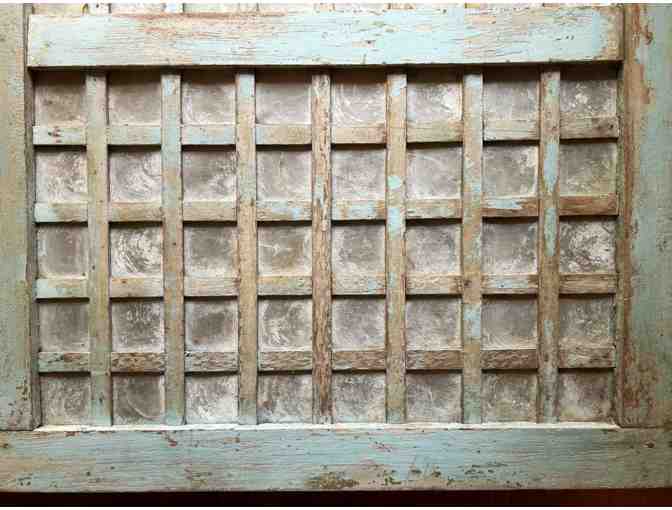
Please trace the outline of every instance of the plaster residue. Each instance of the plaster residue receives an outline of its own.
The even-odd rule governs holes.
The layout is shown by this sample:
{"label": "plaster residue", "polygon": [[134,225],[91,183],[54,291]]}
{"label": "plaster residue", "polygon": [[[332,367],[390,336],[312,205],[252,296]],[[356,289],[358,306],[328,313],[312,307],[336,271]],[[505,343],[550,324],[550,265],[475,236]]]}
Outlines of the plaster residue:
{"label": "plaster residue", "polygon": [[459,298],[447,297],[425,297],[415,296],[407,298],[406,305],[406,333],[407,349],[413,350],[461,349],[461,304]]}
{"label": "plaster residue", "polygon": [[376,71],[351,71],[336,71],[332,73],[332,125],[337,126],[351,126],[381,124],[385,122],[386,114],[386,78],[384,73]]}
{"label": "plaster residue", "polygon": [[205,277],[230,276],[237,273],[238,256],[237,252],[238,248],[237,228],[233,225],[211,224],[192,224],[185,227],[184,232],[184,254],[185,272],[186,276]]}
{"label": "plaster residue", "polygon": [[160,150],[140,148],[125,148],[123,149],[111,149],[109,155],[110,197],[112,201],[121,202],[160,202],[162,189],[162,166]]}
{"label": "plaster residue", "polygon": [[49,225],[43,224],[38,227],[37,232],[38,258],[38,277],[45,278],[57,278],[80,277],[86,276],[88,271],[88,256],[89,252],[87,228],[81,225],[61,225],[57,224]]}
{"label": "plaster residue", "polygon": [[185,386],[186,424],[233,423],[237,421],[238,413],[238,375],[204,374],[188,374],[185,379]]}
{"label": "plaster residue", "polygon": [[89,352],[88,315],[88,305],[86,301],[72,300],[60,301],[38,301],[38,306],[40,350],[44,352]]}
{"label": "plaster residue", "polygon": [[111,318],[113,350],[117,352],[164,352],[164,321],[163,304],[160,300],[148,299],[141,300],[127,300],[113,301],[111,305]]}
{"label": "plaster residue", "polygon": [[385,346],[385,299],[377,297],[335,297],[332,301],[332,334],[333,350],[373,350],[377,349],[384,350]]}
{"label": "plaster residue", "polygon": [[35,96],[35,125],[56,125],[60,126],[81,125],[85,124],[85,76],[82,72],[64,71],[43,71],[35,74],[34,92]]}
{"label": "plaster residue", "polygon": [[407,225],[406,237],[407,271],[411,273],[456,274],[460,273],[460,224],[455,222],[412,222]]}
{"label": "plaster residue", "polygon": [[386,152],[384,148],[368,146],[335,146],[332,151],[332,184],[334,200],[359,200],[370,199],[385,200],[385,164]]}
{"label": "plaster residue", "polygon": [[499,143],[495,144],[485,144],[483,154],[484,192],[487,197],[519,197],[536,196],[537,191],[538,159],[538,148],[537,144],[509,143]]}
{"label": "plaster residue", "polygon": [[333,404],[333,412],[334,422],[338,423],[361,422],[385,423],[385,373],[334,373],[332,380]]}
{"label": "plaster residue", "polygon": [[454,71],[442,69],[423,69],[409,72],[409,77],[407,89],[408,122],[444,122],[448,120],[460,120],[462,115],[462,78]]}
{"label": "plaster residue", "polygon": [[238,306],[237,299],[187,299],[185,303],[185,339],[186,349],[190,351],[225,351],[229,352],[237,350],[238,326]]}
{"label": "plaster residue", "polygon": [[482,376],[482,389],[481,393],[483,418],[483,422],[505,422],[536,421],[537,377],[536,373],[532,372],[497,371],[493,372],[484,372]]}
{"label": "plaster residue", "polygon": [[182,173],[184,196],[184,201],[228,200],[232,202],[236,201],[236,186],[237,174],[235,149],[216,147],[218,148],[201,147],[197,148],[185,148],[182,153]]}
{"label": "plaster residue", "polygon": [[287,351],[310,350],[312,346],[312,299],[296,299],[272,298],[259,300],[259,346],[262,351]]}
{"label": "plaster residue", "polygon": [[311,124],[311,106],[310,101],[311,77],[309,72],[297,70],[291,71],[259,71],[256,76],[256,110],[257,122],[261,124],[289,125],[296,124]]}
{"label": "plaster residue", "polygon": [[483,271],[487,274],[507,275],[518,274],[529,274],[537,272],[537,222],[515,220],[497,221],[491,220],[483,223]]}
{"label": "plaster residue", "polygon": [[49,147],[38,147],[35,151],[36,193],[37,202],[54,203],[67,203],[76,202],[83,203],[88,201],[87,176],[87,164],[85,151],[79,148]]}
{"label": "plaster residue", "polygon": [[615,221],[610,219],[600,219],[591,218],[585,219],[564,220],[560,224],[560,272],[565,273],[605,273],[615,271]]}
{"label": "plaster residue", "polygon": [[536,298],[521,297],[517,298],[505,297],[484,299],[482,311],[483,315],[482,348],[487,349],[525,349],[536,348],[538,335],[537,328],[537,302]]}
{"label": "plaster residue", "polygon": [[311,227],[306,225],[268,223],[258,226],[259,265],[259,273],[263,275],[306,275],[311,273],[312,267],[312,242]]}
{"label": "plaster residue", "polygon": [[406,182],[407,186],[406,193],[408,199],[455,198],[459,198],[461,191],[462,167],[462,147],[458,145],[450,145],[419,144],[409,146],[407,153],[407,177]]}
{"label": "plaster residue", "polygon": [[285,148],[281,150],[267,149],[257,151],[257,196],[259,200],[275,200],[279,201],[292,200],[311,200],[311,153],[309,149],[301,148]]}
{"label": "plaster residue", "polygon": [[90,377],[85,374],[45,374],[40,377],[40,384],[42,421],[43,425],[71,425],[88,424],[90,417],[91,396],[90,391]]}
{"label": "plaster residue", "polygon": [[443,422],[454,423],[462,421],[462,375],[458,372],[429,373],[417,372],[411,372],[406,375],[407,393],[407,422]]}
{"label": "plaster residue", "polygon": [[163,423],[165,411],[165,383],[163,375],[134,374],[130,375],[113,375],[113,423],[119,425]]}
{"label": "plaster residue", "polygon": [[537,120],[539,113],[539,72],[537,68],[524,68],[490,68],[484,74],[484,114],[486,122],[490,120],[522,120],[526,119]]}
{"label": "plaster residue", "polygon": [[312,374],[263,374],[258,377],[258,415],[259,423],[312,423]]}
{"label": "plaster residue", "polygon": [[110,229],[111,259],[111,272],[113,277],[127,277],[160,275],[163,267],[162,252],[162,232],[161,227],[139,226],[128,226]]}
{"label": "plaster residue", "polygon": [[384,225],[377,223],[347,223],[333,226],[332,249],[332,258],[333,270],[335,274],[382,274],[385,270],[385,234]]}
{"label": "plaster residue", "polygon": [[161,108],[162,98],[160,72],[153,70],[124,70],[109,73],[108,80],[108,91],[109,123],[113,125],[122,125],[127,124],[146,125],[150,124],[157,125],[161,124]]}
{"label": "plaster residue", "polygon": [[200,70],[184,70],[182,74],[182,119],[184,124],[235,124],[235,85],[234,74],[229,70]]}

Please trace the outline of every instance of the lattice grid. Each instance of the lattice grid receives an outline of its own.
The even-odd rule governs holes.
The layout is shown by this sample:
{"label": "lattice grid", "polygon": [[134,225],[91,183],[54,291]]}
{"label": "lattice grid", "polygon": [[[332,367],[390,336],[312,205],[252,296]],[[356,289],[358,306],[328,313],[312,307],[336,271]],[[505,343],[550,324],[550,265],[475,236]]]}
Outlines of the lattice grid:
{"label": "lattice grid", "polygon": [[37,186],[39,361],[44,424],[73,424],[328,422],[390,422],[611,421],[618,332],[615,326],[617,181],[619,177],[617,70],[606,66],[449,69],[267,71],[257,70],[42,72],[36,74],[34,143]]}

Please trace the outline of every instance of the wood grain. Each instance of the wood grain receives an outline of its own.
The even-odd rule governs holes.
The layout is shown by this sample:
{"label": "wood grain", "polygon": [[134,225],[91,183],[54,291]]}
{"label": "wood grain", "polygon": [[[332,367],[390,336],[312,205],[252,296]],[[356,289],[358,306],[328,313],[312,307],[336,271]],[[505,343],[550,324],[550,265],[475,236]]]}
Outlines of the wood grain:
{"label": "wood grain", "polygon": [[671,6],[633,5],[625,7],[625,31],[627,35],[624,66],[625,108],[624,136],[626,177],[623,191],[631,211],[626,206],[621,235],[625,236],[620,255],[627,257],[619,267],[623,275],[626,338],[623,353],[623,426],[659,427],[672,422],[672,364],[669,357],[669,339],[672,328],[672,296],[669,283],[672,279],[672,260],[669,256],[669,241],[672,230],[672,184],[668,174],[672,161],[672,146],[669,142],[669,125],[672,114],[672,96],[669,91],[672,43],[669,37],[669,27],[672,22]]}
{"label": "wood grain", "polygon": [[387,421],[391,423],[403,423],[406,417],[405,351],[406,347],[405,331],[406,283],[405,223],[406,167],[406,102],[407,80],[405,74],[392,73],[388,75],[387,88],[387,114],[386,207],[387,211],[386,228],[386,350],[387,354],[386,391]]}
{"label": "wood grain", "polygon": [[[669,458],[672,453],[672,432],[661,429],[621,429],[614,426],[589,424],[481,426],[460,427],[425,424],[395,426],[375,424],[348,428],[341,426],[269,426],[265,427],[191,426],[175,428],[156,426],[127,430],[106,428],[99,431],[52,427],[33,432],[0,433],[5,462],[0,463],[0,489],[9,492],[99,492],[180,491],[267,490],[277,488],[316,491],[388,490],[531,489],[535,488],[576,489],[614,487],[662,487],[670,484]],[[160,474],[146,476],[158,462],[162,467]]]}
{"label": "wood grain", "polygon": [[312,268],[313,316],[312,323],[313,335],[312,358],[313,380],[313,423],[328,423],[332,422],[331,373],[332,323],[331,306],[331,221],[332,199],[331,162],[331,83],[329,74],[315,74],[312,79],[311,98],[312,126],[312,190],[313,194],[312,211]]}
{"label": "wood grain", "polygon": [[[473,64],[614,61],[622,58],[622,15],[619,7],[537,7],[524,9],[481,6],[474,8],[437,11],[413,10],[351,13],[338,11],[288,12],[280,14],[251,13],[244,16],[191,14],[187,17],[169,15],[96,17],[92,16],[57,17],[37,15],[32,19],[28,43],[28,62],[31,67],[156,66],[207,66],[220,65],[245,66],[292,65],[296,66],[337,65]],[[240,45],[241,33],[250,44]],[[497,30],[492,29],[492,19],[497,19]]]}
{"label": "wood grain", "polygon": [[166,404],[166,423],[173,425],[180,425],[185,421],[184,338],[184,250],[182,204],[182,151],[180,135],[181,113],[181,74],[165,73],[162,77],[162,158],[163,173],[162,188],[163,212],[163,227],[164,309],[166,358],[165,362]]}
{"label": "wood grain", "polygon": [[463,302],[462,325],[464,359],[463,380],[463,421],[468,424],[481,423],[481,364],[480,359],[482,326],[481,321],[482,300],[481,293],[482,223],[482,164],[483,142],[483,74],[475,72],[464,74],[463,89],[464,103],[463,184],[462,259],[463,281]]}
{"label": "wood grain", "polygon": [[243,424],[257,424],[257,232],[256,199],[257,187],[255,133],[255,78],[253,73],[241,72],[236,75],[236,98],[237,104],[236,117],[236,147],[238,170],[238,208],[239,250],[239,274],[240,278],[239,301],[239,356],[240,370],[239,393],[239,421]]}
{"label": "wood grain", "polygon": [[549,69],[542,72],[541,79],[541,127],[539,180],[540,184],[539,245],[539,304],[538,319],[539,341],[539,419],[545,422],[557,422],[558,363],[557,358],[559,327],[559,200],[559,185],[558,181],[560,145],[560,71],[556,69]]}
{"label": "wood grain", "polygon": [[87,120],[87,156],[89,199],[88,217],[89,255],[88,284],[89,308],[89,336],[91,344],[91,405],[92,422],[97,425],[110,425],[112,418],[112,385],[109,362],[109,354],[111,347],[109,303],[110,295],[109,278],[110,274],[109,255],[108,188],[107,112],[107,79],[105,74],[91,74],[86,76]]}

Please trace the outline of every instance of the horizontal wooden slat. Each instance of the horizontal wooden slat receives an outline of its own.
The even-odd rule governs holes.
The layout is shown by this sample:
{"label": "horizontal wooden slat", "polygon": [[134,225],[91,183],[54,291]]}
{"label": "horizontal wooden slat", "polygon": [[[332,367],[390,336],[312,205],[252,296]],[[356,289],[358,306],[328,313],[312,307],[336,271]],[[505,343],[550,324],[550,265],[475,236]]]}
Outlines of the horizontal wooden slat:
{"label": "horizontal wooden slat", "polygon": [[493,120],[486,119],[484,123],[484,137],[485,141],[532,141],[539,140],[540,136],[540,125],[538,120],[497,119]]}
{"label": "horizontal wooden slat", "polygon": [[379,350],[371,351],[332,351],[332,369],[339,371],[378,371],[385,370],[386,366],[386,355],[385,351]]}
{"label": "horizontal wooden slat", "polygon": [[88,203],[36,203],[34,210],[34,218],[36,223],[65,222],[86,222],[88,217]]}
{"label": "horizontal wooden slat", "polygon": [[87,278],[71,278],[67,279],[47,278],[38,278],[36,281],[36,298],[41,299],[79,298],[85,298],[88,296],[87,283]]}
{"label": "horizontal wooden slat", "polygon": [[86,145],[86,132],[84,126],[54,126],[38,125],[33,127],[33,145]]}
{"label": "horizontal wooden slat", "polygon": [[182,125],[181,136],[182,145],[234,145],[235,141],[235,126],[224,124],[215,124],[211,125]]}
{"label": "horizontal wooden slat", "polygon": [[187,276],[184,280],[184,288],[185,296],[190,297],[211,297],[234,296],[238,295],[239,281],[239,277],[191,277]]}
{"label": "horizontal wooden slat", "polygon": [[[611,368],[615,366],[616,356],[616,351],[613,346],[605,347],[596,347],[590,346],[574,345],[569,348],[565,347],[559,348],[558,357],[559,368],[567,369],[590,368]],[[586,344],[590,341],[586,339]]]}
{"label": "horizontal wooden slat", "polygon": [[160,202],[132,202],[126,203],[110,202],[108,216],[110,222],[159,222],[163,220],[162,210],[162,206]]}
{"label": "horizontal wooden slat", "polygon": [[349,12],[308,11],[277,14],[254,13],[243,15],[200,15],[94,16],[60,17],[37,15],[31,17],[28,41],[28,66],[33,67],[159,66],[272,66],[450,64],[472,64],[613,61],[622,59],[622,13],[619,7],[550,7],[518,8],[494,7],[456,8],[430,12],[423,10],[389,10],[382,12],[358,12],[355,17]]}
{"label": "horizontal wooden slat", "polygon": [[414,274],[407,274],[406,283],[406,290],[407,294],[439,294],[456,295],[462,293],[462,277],[457,275],[444,275]]}
{"label": "horizontal wooden slat", "polygon": [[343,221],[370,220],[384,220],[386,217],[385,200],[336,200],[332,202],[332,220]]}
{"label": "horizontal wooden slat", "polygon": [[386,132],[384,124],[369,126],[334,126],[332,129],[332,143],[337,144],[384,144],[386,140]]}
{"label": "horizontal wooden slat", "polygon": [[312,279],[310,275],[302,276],[297,276],[291,275],[285,276],[281,275],[273,276],[258,276],[258,291],[259,295],[272,296],[279,296],[288,295],[293,296],[312,295]]}
{"label": "horizontal wooden slat", "polygon": [[618,215],[618,199],[617,195],[612,193],[603,195],[591,196],[561,196],[559,200],[560,216],[566,216],[589,215],[601,216],[610,215]]}
{"label": "horizontal wooden slat", "polygon": [[64,372],[68,373],[81,372],[88,372],[90,369],[90,357],[89,353],[57,352],[40,352],[38,357],[39,367],[39,371],[43,373],[49,373]]}
{"label": "horizontal wooden slat", "polygon": [[617,288],[617,274],[560,274],[560,293],[565,294],[612,294],[616,292]]}
{"label": "horizontal wooden slat", "polygon": [[264,125],[256,124],[256,141],[257,145],[309,145],[312,139],[311,134],[311,127],[309,124],[305,125]]}
{"label": "horizontal wooden slat", "polygon": [[206,372],[238,372],[238,352],[207,352],[187,351],[185,354],[185,372],[191,373]]}
{"label": "horizontal wooden slat", "polygon": [[312,351],[308,350],[306,351],[277,351],[267,352],[261,351],[258,353],[259,357],[259,371],[305,371],[312,370]]}
{"label": "horizontal wooden slat", "polygon": [[538,351],[535,349],[513,349],[491,350],[485,349],[481,351],[481,368],[485,370],[505,370],[509,369],[518,370],[536,370],[538,367]]}
{"label": "horizontal wooden slat", "polygon": [[385,294],[385,275],[380,275],[334,274],[332,277],[332,293],[335,295],[381,295]]}
{"label": "horizontal wooden slat", "polygon": [[539,200],[535,197],[512,197],[502,198],[484,197],[482,204],[482,213],[484,217],[533,217],[538,216],[539,206]]}
{"label": "horizontal wooden slat", "polygon": [[111,278],[110,283],[110,298],[116,298],[139,297],[159,297],[163,296],[163,279],[154,277],[135,277],[131,278]]}
{"label": "horizontal wooden slat", "polygon": [[524,275],[493,275],[487,274],[482,276],[482,293],[493,295],[499,294],[510,295],[517,295],[536,294],[538,290],[538,275],[534,274]]}
{"label": "horizontal wooden slat", "polygon": [[426,123],[418,122],[409,122],[407,125],[407,143],[436,142],[461,142],[463,134],[462,124],[461,120],[451,121]]}
{"label": "horizontal wooden slat", "polygon": [[146,373],[163,372],[165,369],[165,353],[149,353],[145,352],[123,353],[113,352],[110,356],[110,364],[112,372],[137,373]]}
{"label": "horizontal wooden slat", "polygon": [[93,477],[98,492],[194,491],[266,491],[272,488],[301,491],[416,490],[451,490],[536,489],[641,488],[669,486],[672,433],[668,428],[629,429],[607,424],[584,423],[536,424],[448,424],[428,423],[389,425],[375,423],[352,425],[275,424],[262,426],[210,425],[109,427],[92,429],[84,427],[40,427],[36,431],[0,432],[3,460],[0,464],[0,492],[91,492]]}
{"label": "horizontal wooden slat", "polygon": [[617,117],[572,118],[562,117],[560,123],[560,138],[565,139],[607,138],[618,138],[620,133],[619,126],[619,122]]}
{"label": "horizontal wooden slat", "polygon": [[310,221],[312,213],[312,205],[310,201],[257,201],[257,221]]}
{"label": "horizontal wooden slat", "polygon": [[122,146],[145,145],[161,145],[161,127],[158,125],[110,125],[107,129],[108,144]]}
{"label": "horizontal wooden slat", "polygon": [[408,370],[459,370],[463,368],[463,358],[462,351],[458,350],[408,350],[406,356],[406,365]]}
{"label": "horizontal wooden slat", "polygon": [[231,201],[185,201],[183,204],[183,221],[208,221],[235,222],[237,219],[237,210],[235,202]]}
{"label": "horizontal wooden slat", "polygon": [[406,215],[407,219],[459,219],[462,215],[462,199],[410,199],[406,201]]}

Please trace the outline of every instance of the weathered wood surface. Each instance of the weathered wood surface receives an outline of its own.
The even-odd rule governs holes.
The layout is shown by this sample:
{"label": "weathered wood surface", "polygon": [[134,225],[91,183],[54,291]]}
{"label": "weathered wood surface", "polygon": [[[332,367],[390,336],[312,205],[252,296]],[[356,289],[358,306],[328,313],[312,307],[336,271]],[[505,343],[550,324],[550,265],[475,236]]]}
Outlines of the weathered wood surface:
{"label": "weathered wood surface", "polygon": [[672,6],[633,5],[625,7],[626,59],[624,65],[624,105],[626,118],[624,132],[625,193],[632,193],[631,214],[625,217],[620,235],[624,236],[623,255],[626,259],[621,267],[625,281],[625,325],[626,337],[623,354],[623,426],[652,427],[669,426],[672,420],[672,359],[669,341],[672,329],[672,261],[669,253],[672,236],[672,146],[669,135],[672,122],[672,95],[668,92],[672,72],[672,39],[669,34],[672,23]]}
{"label": "weathered wood surface", "polygon": [[273,490],[527,489],[542,488],[566,489],[663,487],[672,485],[672,432],[661,430],[620,430],[615,427],[594,427],[589,424],[580,426],[487,426],[465,429],[432,425],[327,427],[321,426],[199,427],[147,427],[143,430],[39,430],[34,432],[0,433],[3,461],[0,465],[0,490],[15,492],[53,491],[70,492],[102,492],[162,490],[174,491]]}
{"label": "weathered wood surface", "polygon": [[264,66],[282,65],[305,66],[315,65],[462,64],[524,63],[614,60],[622,59],[622,10],[618,7],[541,7],[529,8],[493,7],[473,9],[452,6],[442,10],[389,10],[377,13],[365,12],[356,13],[333,11],[237,14],[197,14],[186,16],[135,15],[60,17],[37,15],[32,17],[29,38],[28,59],[30,67],[153,66],[209,66],[213,65]]}
{"label": "weathered wood surface", "polygon": [[33,121],[32,82],[25,68],[25,48],[24,35],[27,28],[29,7],[21,5],[2,5],[0,9],[0,75],[0,114],[4,120],[0,138],[0,228],[3,238],[0,248],[0,254],[4,262],[0,268],[0,429],[30,429],[40,423],[39,393],[35,376],[37,372],[36,360],[37,344],[34,325],[35,317],[31,318],[32,282],[35,277],[36,258],[34,228],[31,219],[35,183],[32,168],[32,133],[30,127]]}

